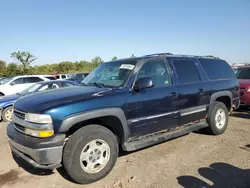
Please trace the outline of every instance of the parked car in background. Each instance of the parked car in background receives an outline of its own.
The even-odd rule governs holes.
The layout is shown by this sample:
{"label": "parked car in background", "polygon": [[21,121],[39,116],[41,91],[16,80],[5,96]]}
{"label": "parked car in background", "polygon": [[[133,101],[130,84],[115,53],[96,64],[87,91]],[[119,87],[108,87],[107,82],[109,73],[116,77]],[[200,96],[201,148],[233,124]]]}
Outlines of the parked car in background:
{"label": "parked car in background", "polygon": [[7,77],[0,81],[0,96],[2,96],[14,94],[22,91],[30,86],[35,83],[42,81],[47,81],[51,80],[45,77],[47,76],[39,75],[22,75],[24,76]]}
{"label": "parked car in background", "polygon": [[88,73],[78,73],[74,75],[70,78],[67,80],[71,80],[74,81],[78,83],[82,83],[80,82],[90,74]]}
{"label": "parked car in background", "polygon": [[45,77],[50,80],[57,80],[57,78],[53,75],[42,75]]}
{"label": "parked car in background", "polygon": [[239,82],[240,88],[240,99],[241,103],[240,106],[243,107],[250,107],[250,66],[245,66],[247,67],[240,67],[235,71]]}
{"label": "parked car in background", "polygon": [[74,86],[78,85],[78,84],[72,81],[64,80],[55,80],[51,81],[44,81],[36,83],[22,91],[22,92],[6,96],[0,97],[0,121],[1,119],[6,122],[7,122],[11,121],[12,117],[13,109],[13,105],[15,101],[19,98],[24,96],[30,94],[43,91],[48,91],[48,90],[60,88]]}
{"label": "parked car in background", "polygon": [[4,77],[0,77],[0,80],[4,79]]}
{"label": "parked car in background", "polygon": [[68,75],[66,74],[57,74],[59,75],[54,75],[57,80],[61,80],[69,78],[68,77]]}
{"label": "parked car in background", "polygon": [[203,129],[211,134],[218,135],[224,133],[229,122],[228,113],[233,108],[239,108],[239,88],[238,81],[233,71],[227,62],[219,58],[168,54],[154,54],[136,58],[135,57],[113,61],[101,64],[82,81],[82,86],[55,90],[48,92],[43,92],[19,99],[15,103],[13,117],[7,128],[8,137],[11,150],[36,168],[53,169],[62,165],[68,174],[75,182],[85,184],[94,182],[103,178],[111,171],[115,164],[121,148],[127,151],[137,150],[184,135],[196,130]]}

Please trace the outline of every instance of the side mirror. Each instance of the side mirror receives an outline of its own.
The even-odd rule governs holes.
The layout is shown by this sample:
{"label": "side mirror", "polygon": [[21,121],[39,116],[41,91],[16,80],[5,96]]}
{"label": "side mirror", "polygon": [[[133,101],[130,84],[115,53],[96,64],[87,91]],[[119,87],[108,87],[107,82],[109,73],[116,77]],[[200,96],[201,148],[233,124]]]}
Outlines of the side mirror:
{"label": "side mirror", "polygon": [[11,82],[10,85],[13,86],[15,85],[14,82]]}
{"label": "side mirror", "polygon": [[145,77],[143,78],[142,78],[136,81],[136,82],[133,89],[137,92],[143,89],[150,88],[154,87],[153,81],[151,77]]}

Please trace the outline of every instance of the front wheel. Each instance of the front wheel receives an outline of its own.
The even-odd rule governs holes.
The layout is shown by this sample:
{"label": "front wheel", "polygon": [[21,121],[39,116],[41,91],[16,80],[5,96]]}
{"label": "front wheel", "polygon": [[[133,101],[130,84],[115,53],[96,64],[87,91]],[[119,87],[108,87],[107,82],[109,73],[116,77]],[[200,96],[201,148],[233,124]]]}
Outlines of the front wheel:
{"label": "front wheel", "polygon": [[10,106],[6,108],[5,108],[2,113],[2,118],[4,122],[8,122],[12,121],[13,107],[14,106]]}
{"label": "front wheel", "polygon": [[220,102],[215,102],[209,114],[208,119],[209,126],[207,129],[209,132],[215,135],[218,135],[224,133],[227,127],[228,123],[229,116],[228,114],[228,110],[224,103]]}
{"label": "front wheel", "polygon": [[116,162],[118,155],[118,145],[116,136],[108,129],[100,125],[88,125],[77,130],[70,138],[66,144],[64,148],[63,155],[63,164],[65,169],[71,178],[76,182],[81,184],[85,184],[94,182],[99,180],[105,177],[112,169]]}

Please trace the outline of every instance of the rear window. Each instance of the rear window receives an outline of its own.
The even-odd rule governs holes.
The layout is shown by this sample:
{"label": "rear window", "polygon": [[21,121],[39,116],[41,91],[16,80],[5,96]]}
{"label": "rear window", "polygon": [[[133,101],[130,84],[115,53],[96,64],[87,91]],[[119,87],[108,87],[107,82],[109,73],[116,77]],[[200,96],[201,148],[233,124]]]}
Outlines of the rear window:
{"label": "rear window", "polygon": [[200,62],[207,75],[210,80],[224,79],[231,78],[235,78],[235,75],[232,69],[229,65],[228,63],[223,60],[215,59],[199,59]]}

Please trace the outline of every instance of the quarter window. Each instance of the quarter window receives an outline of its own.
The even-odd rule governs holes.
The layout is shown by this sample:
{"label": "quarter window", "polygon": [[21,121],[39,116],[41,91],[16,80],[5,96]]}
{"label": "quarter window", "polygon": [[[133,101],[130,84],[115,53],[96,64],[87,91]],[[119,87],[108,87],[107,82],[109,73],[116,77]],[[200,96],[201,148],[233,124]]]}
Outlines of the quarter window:
{"label": "quarter window", "polygon": [[34,83],[38,82],[43,81],[41,78],[37,77],[27,77],[27,83]]}
{"label": "quarter window", "polygon": [[193,61],[187,60],[174,60],[173,63],[175,70],[177,74],[179,83],[182,84],[196,82],[200,81],[200,77],[196,66]]}

